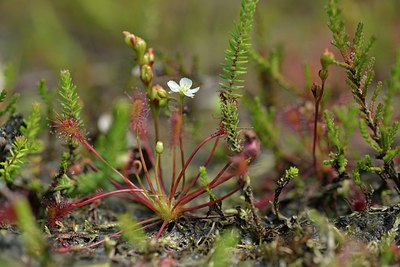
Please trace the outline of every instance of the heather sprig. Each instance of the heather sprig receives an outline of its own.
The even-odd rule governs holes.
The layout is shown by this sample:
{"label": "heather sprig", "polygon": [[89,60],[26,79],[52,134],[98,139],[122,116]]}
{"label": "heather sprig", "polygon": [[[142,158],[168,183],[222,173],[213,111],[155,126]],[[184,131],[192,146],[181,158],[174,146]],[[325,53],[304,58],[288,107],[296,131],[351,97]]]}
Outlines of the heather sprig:
{"label": "heather sprig", "polygon": [[354,100],[358,104],[360,117],[359,126],[361,134],[367,144],[377,152],[375,158],[382,161],[383,166],[376,166],[371,162],[359,161],[354,173],[361,169],[375,173],[386,183],[390,180],[394,181],[396,191],[400,194],[400,179],[399,175],[395,169],[394,158],[400,151],[400,147],[394,147],[395,137],[397,133],[399,125],[398,121],[391,122],[391,100],[398,89],[399,79],[399,62],[393,68],[391,80],[388,84],[388,89],[383,103],[378,103],[377,100],[383,86],[383,83],[378,83],[373,90],[369,101],[368,94],[371,89],[375,74],[373,68],[375,59],[368,55],[376,38],[372,37],[366,40],[364,36],[363,24],[359,22],[353,40],[350,42],[345,30],[344,22],[341,17],[341,12],[337,5],[337,0],[331,0],[327,8],[327,13],[329,17],[329,21],[328,25],[333,34],[333,39],[332,44],[338,48],[343,58],[343,62],[335,62],[333,63],[345,69],[347,74],[347,82],[351,89]]}
{"label": "heather sprig", "polygon": [[[4,107],[0,109],[0,117],[7,113],[13,114],[15,111],[15,105],[19,97],[19,95],[18,94],[14,94],[8,101]],[[1,89],[0,96],[0,104],[4,102],[7,98],[8,93],[7,92],[6,90]]]}
{"label": "heather sprig", "polygon": [[274,206],[275,216],[276,214],[278,221],[279,219],[279,197],[282,191],[289,183],[291,181],[299,176],[299,171],[297,167],[292,166],[284,172],[286,173],[276,181],[276,187],[275,191],[273,204]]}
{"label": "heather sprig", "polygon": [[12,145],[12,149],[10,150],[10,154],[4,162],[0,162],[1,167],[0,170],[0,179],[5,180],[7,184],[11,184],[14,180],[16,176],[20,173],[22,167],[28,160],[28,156],[36,153],[40,152],[42,147],[40,142],[37,140],[39,134],[40,128],[40,112],[41,110],[39,104],[33,104],[32,109],[28,118],[24,121],[25,125],[21,126],[20,131],[21,135],[16,137]]}
{"label": "heather sprig", "polygon": [[327,111],[324,114],[328,136],[328,141],[332,144],[336,151],[337,152],[330,152],[329,156],[331,160],[324,161],[324,164],[333,166],[338,172],[339,176],[343,175],[345,171],[348,162],[346,158],[346,143],[341,140],[339,128],[334,122],[333,114]]}
{"label": "heather sprig", "polygon": [[[327,111],[324,112],[324,116],[326,124],[327,134],[329,144],[335,149],[329,153],[330,160],[325,160],[323,165],[331,165],[338,173],[340,177],[348,176],[346,169],[348,161],[347,159],[347,155],[349,140],[357,126],[357,122],[354,118],[358,112],[357,108],[353,106],[347,107],[342,106],[334,108],[334,113]],[[340,123],[336,124],[335,121],[335,116],[337,117]]]}

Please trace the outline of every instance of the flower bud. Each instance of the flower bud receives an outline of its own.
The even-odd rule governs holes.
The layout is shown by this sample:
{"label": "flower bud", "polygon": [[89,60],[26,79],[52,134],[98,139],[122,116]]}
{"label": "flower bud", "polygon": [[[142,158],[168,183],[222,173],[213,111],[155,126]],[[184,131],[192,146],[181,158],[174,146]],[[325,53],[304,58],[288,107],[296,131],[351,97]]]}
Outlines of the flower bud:
{"label": "flower bud", "polygon": [[321,80],[326,80],[328,76],[328,69],[321,69],[319,72],[319,76]]}
{"label": "flower bud", "polygon": [[143,59],[144,63],[149,65],[152,66],[153,66],[154,62],[154,59],[153,48],[149,48],[147,53],[145,53]]}
{"label": "flower bud", "polygon": [[165,89],[161,86],[157,84],[158,85],[153,86],[153,87],[156,91],[157,95],[160,99],[167,98],[168,98],[168,94]]}
{"label": "flower bud", "polygon": [[146,42],[141,38],[137,36],[136,35],[134,48],[137,54],[138,60],[141,65],[145,64],[143,62],[144,58],[143,58],[146,51]]}
{"label": "flower bud", "polygon": [[321,88],[318,84],[314,83],[313,84],[311,88],[311,91],[315,99],[319,98],[321,94]]}
{"label": "flower bud", "polygon": [[322,54],[320,59],[321,63],[322,69],[325,70],[330,66],[328,65],[334,64],[335,60],[335,58],[332,52],[331,52],[327,49],[326,48],[323,54]]}
{"label": "flower bud", "polygon": [[161,154],[165,151],[164,150],[163,142],[159,141],[157,141],[156,146],[156,153]]}
{"label": "flower bud", "polygon": [[123,33],[125,36],[125,43],[129,46],[134,49],[135,47],[135,37],[136,39],[135,35],[134,35],[127,31],[123,31]]}
{"label": "flower bud", "polygon": [[153,72],[152,68],[148,65],[143,65],[141,68],[141,73],[140,77],[145,86],[147,87],[151,84],[153,77]]}

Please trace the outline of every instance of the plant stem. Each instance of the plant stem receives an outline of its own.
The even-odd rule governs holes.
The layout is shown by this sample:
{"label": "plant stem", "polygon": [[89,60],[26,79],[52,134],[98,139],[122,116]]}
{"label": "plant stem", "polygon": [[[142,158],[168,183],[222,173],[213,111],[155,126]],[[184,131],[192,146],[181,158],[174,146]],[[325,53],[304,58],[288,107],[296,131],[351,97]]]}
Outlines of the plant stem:
{"label": "plant stem", "polygon": [[317,172],[317,162],[316,149],[318,138],[318,133],[317,128],[318,130],[319,111],[320,103],[322,99],[324,91],[326,79],[322,79],[322,83],[320,93],[315,99],[315,107],[314,122],[313,141],[313,148],[312,152],[313,158],[313,167],[316,174]]}
{"label": "plant stem", "polygon": [[223,135],[223,133],[222,131],[218,131],[205,139],[197,145],[197,146],[193,151],[187,160],[179,175],[172,191],[172,195],[175,195],[177,188],[182,177],[186,171],[187,168],[194,157],[200,149],[203,146],[208,142],[217,137]]}
{"label": "plant stem", "polygon": [[[212,201],[196,206],[187,208],[179,209],[178,212],[181,213],[187,212],[190,211],[197,210],[202,208],[211,206],[217,203],[222,201],[228,197],[232,195],[238,191],[242,188],[242,185],[239,185],[233,190],[225,195],[224,196]],[[181,205],[182,206],[185,204]]]}
{"label": "plant stem", "polygon": [[160,156],[162,156],[158,153],[156,153],[156,158],[155,167],[154,172],[155,170],[155,178],[158,194],[155,196],[159,197],[161,193],[161,199],[162,197],[164,201],[166,201],[166,197],[163,188],[161,188],[159,177],[159,173],[158,169],[160,160]]}
{"label": "plant stem", "polygon": [[169,203],[172,203],[173,193],[173,188],[175,187],[176,177],[176,150],[174,144],[172,147],[172,181],[170,189],[169,198]]}
{"label": "plant stem", "polygon": [[162,225],[159,230],[155,238],[156,240],[160,237],[162,232],[169,222],[167,221],[163,221]]}
{"label": "plant stem", "polygon": [[[176,208],[175,207],[184,205],[200,195],[206,192],[206,187],[203,186],[193,191],[188,194],[181,196],[180,197],[175,205],[174,209]],[[231,175],[228,175],[221,180],[220,179],[225,171],[227,170],[230,165],[230,163],[228,163],[217,175],[208,185],[209,188],[212,189],[230,179],[235,176]]]}
{"label": "plant stem", "polygon": [[133,195],[140,201],[144,203],[147,198],[146,194],[143,192],[144,188],[143,190],[139,188],[134,184],[126,177],[111,165],[88,143],[84,138],[82,141],[81,141],[86,148],[91,152],[101,161],[105,164],[118,175],[123,179],[125,183],[133,189],[134,189],[141,192],[145,198],[146,199],[144,199],[138,195],[137,195],[132,192]]}
{"label": "plant stem", "polygon": [[[179,144],[181,161],[181,165],[182,169],[184,168],[185,164],[184,154],[183,143],[183,127],[180,127],[179,138]],[[184,95],[180,95],[179,108],[179,112],[182,119],[182,122],[183,120],[183,105]],[[182,191],[185,185],[186,177],[185,172],[184,172],[181,186],[181,189]],[[183,122],[182,123],[183,126]]]}
{"label": "plant stem", "polygon": [[[127,193],[138,192],[138,191],[142,192],[144,190],[140,189],[119,189],[121,190],[117,190],[109,192],[99,194],[92,197],[86,200],[76,203],[75,202],[72,206],[76,208],[78,208],[93,202],[99,199],[101,199],[105,197],[123,193]],[[140,200],[138,199],[140,202],[151,208],[152,205],[151,204],[147,199]]]}
{"label": "plant stem", "polygon": [[136,136],[137,138],[137,142],[139,154],[142,165],[143,170],[146,178],[149,185],[150,190],[154,196],[155,194],[156,196],[156,192],[154,188],[150,177],[148,171],[144,158],[142,149],[140,139],[138,132],[137,132]]}
{"label": "plant stem", "polygon": [[[211,151],[209,156],[203,165],[204,167],[208,167],[207,166],[211,160],[215,152],[215,151],[220,139],[220,137],[218,136]],[[186,189],[182,192],[180,196],[182,197],[186,196],[186,195],[188,192],[195,184],[198,180],[200,176],[200,173],[198,173],[195,178],[194,178]],[[226,167],[227,169],[227,166]]]}
{"label": "plant stem", "polygon": [[[160,142],[159,129],[159,121],[160,107],[152,103],[151,105],[150,105],[154,123],[155,135],[155,140],[156,144],[159,140]],[[162,170],[161,161],[159,158],[159,163],[157,167],[154,168],[156,169],[157,168],[158,176],[156,176],[156,183],[160,183],[162,189],[163,190],[159,192],[165,192],[164,183],[162,177]]]}

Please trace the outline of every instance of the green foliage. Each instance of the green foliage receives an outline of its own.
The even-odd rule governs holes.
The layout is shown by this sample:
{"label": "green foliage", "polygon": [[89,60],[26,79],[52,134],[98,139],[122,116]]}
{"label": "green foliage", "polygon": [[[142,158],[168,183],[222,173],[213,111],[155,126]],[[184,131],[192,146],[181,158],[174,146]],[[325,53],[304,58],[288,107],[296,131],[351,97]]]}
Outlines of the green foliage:
{"label": "green foliage", "polygon": [[230,146],[231,150],[236,151],[240,151],[242,148],[242,143],[238,129],[239,121],[238,106],[237,102],[226,101],[225,103],[221,105],[221,112],[223,116],[222,124],[227,134],[227,139],[230,144]]}
{"label": "green foliage", "polygon": [[22,135],[26,137],[27,141],[28,141],[27,146],[29,153],[36,153],[41,151],[42,149],[41,143],[37,140],[39,134],[41,117],[40,115],[41,109],[39,104],[35,103],[34,105],[33,103],[32,109],[29,116],[26,120],[24,120],[25,125],[21,126],[20,130]]}
{"label": "green foliage", "polygon": [[343,144],[344,142],[344,145],[348,145],[350,139],[358,125],[356,118],[358,113],[358,108],[354,105],[348,104],[345,106],[340,106],[333,108],[334,114],[338,119],[340,122],[341,127],[340,134],[340,139]]}
{"label": "green foliage", "polygon": [[278,179],[276,183],[277,183],[278,187],[284,188],[282,187],[284,187],[292,180],[298,177],[299,173],[299,169],[297,167],[291,166],[290,168],[285,171],[285,175]]}
{"label": "green foliage", "polygon": [[232,262],[230,262],[231,258],[232,257],[228,257],[225,255],[229,255],[236,245],[238,243],[239,239],[239,235],[237,230],[233,228],[234,229],[226,229],[222,235],[217,235],[215,245],[215,249],[210,260],[209,261],[208,266],[211,267],[220,267],[231,266]]}
{"label": "green foliage", "polygon": [[329,29],[332,31],[333,35],[333,39],[332,44],[339,49],[339,50],[344,58],[347,54],[346,50],[349,39],[348,35],[346,33],[345,25],[341,17],[341,11],[337,6],[337,0],[331,0],[326,8],[327,13],[329,18],[328,25]]}
{"label": "green foliage", "polygon": [[384,126],[389,126],[393,115],[393,103],[395,95],[400,91],[400,48],[397,52],[397,54],[395,64],[393,68],[392,68],[390,80],[387,83],[387,92],[384,97],[384,99],[383,122]]}
{"label": "green foliage", "polygon": [[356,167],[354,168],[352,172],[354,181],[359,187],[362,183],[360,173],[361,170],[367,172],[379,174],[382,172],[382,169],[378,167],[374,166],[374,165],[370,156],[369,155],[365,155],[363,160],[361,160],[357,161]]}
{"label": "green foliage", "polygon": [[[104,174],[103,171],[104,167],[101,172],[88,171],[88,172],[81,174],[80,174],[76,177],[77,183],[76,189],[73,193],[80,195],[84,195],[94,193],[97,189],[102,188],[106,188],[110,186],[109,178],[110,177]],[[108,173],[110,172],[106,171],[104,172]]]}
{"label": "green foliage", "polygon": [[[7,113],[8,112],[12,115],[15,111],[15,105],[20,95],[16,94],[15,94],[11,97],[3,108],[1,107],[2,105],[1,104],[6,100],[8,95],[8,91],[4,88],[0,88],[0,117]],[[7,65],[4,71],[5,84],[5,88],[10,88],[14,77],[13,69],[11,65]],[[0,73],[1,76],[4,73]]]}
{"label": "green foliage", "polygon": [[42,100],[45,103],[46,107],[46,115],[49,121],[53,116],[53,100],[56,95],[56,92],[49,92],[47,88],[46,81],[43,79],[41,79],[38,84],[37,87],[37,89]]}
{"label": "green foliage", "polygon": [[273,204],[276,216],[278,216],[277,217],[279,221],[279,197],[283,189],[288,185],[290,181],[298,178],[299,174],[299,170],[297,167],[291,166],[289,169],[285,170],[285,174],[276,181],[277,188],[276,186],[274,197]]}
{"label": "green foliage", "polygon": [[126,214],[119,215],[118,218],[119,226],[122,231],[122,235],[128,242],[136,247],[141,251],[144,252],[146,249],[147,245],[149,242],[149,240],[144,231],[141,227],[141,225],[134,220],[130,214],[126,213]]}
{"label": "green foliage", "polygon": [[371,137],[365,121],[362,119],[359,120],[360,131],[362,136],[367,143],[374,149],[379,153],[383,152],[382,151],[381,149],[374,139]]}
{"label": "green foliage", "polygon": [[252,122],[253,128],[261,142],[264,146],[270,149],[279,157],[280,154],[279,141],[280,132],[278,128],[275,123],[275,109],[271,107],[272,108],[267,108],[261,105],[260,97],[256,96],[253,100],[247,99],[249,98],[244,98],[244,102],[250,114]]}
{"label": "green foliage", "polygon": [[380,266],[390,266],[390,263],[395,261],[397,255],[396,254],[395,247],[397,248],[396,242],[396,238],[400,223],[400,218],[397,218],[392,227],[388,232],[383,235],[381,243],[379,247],[378,247],[381,257],[380,262]]}
{"label": "green foliage", "polygon": [[[16,94],[11,97],[11,98],[5,106],[5,107],[0,109],[0,117],[7,113],[9,113],[13,114],[15,111],[15,105],[19,97],[20,96]],[[0,104],[4,102],[6,100],[7,96],[7,92],[6,90],[2,90],[0,93]]]}
{"label": "green foliage", "polygon": [[95,146],[97,151],[113,166],[120,167],[121,163],[120,159],[121,155],[126,151],[127,145],[126,139],[127,131],[129,127],[130,113],[130,104],[126,101],[119,101],[114,105],[112,115],[112,123],[107,133],[99,136],[99,138]]}
{"label": "green foliage", "polygon": [[324,114],[327,129],[328,133],[328,138],[332,145],[334,145],[335,149],[339,151],[342,150],[342,144],[340,140],[339,131],[339,127],[335,125],[333,115],[331,112],[325,111]]}
{"label": "green foliage", "polygon": [[400,178],[395,169],[393,160],[400,150],[392,148],[398,129],[398,122],[394,122],[391,126],[392,111],[391,104],[395,93],[398,89],[399,71],[399,63],[393,68],[391,80],[383,103],[376,103],[382,88],[382,83],[378,83],[372,93],[371,100],[367,102],[367,96],[375,75],[373,69],[375,59],[368,55],[375,40],[374,36],[365,41],[363,24],[359,23],[355,33],[354,39],[350,43],[345,31],[344,23],[341,17],[341,13],[335,0],[331,0],[327,8],[327,12],[329,17],[329,27],[333,34],[333,44],[338,48],[342,55],[344,63],[336,62],[336,64],[346,69],[347,75],[347,82],[351,88],[354,99],[359,106],[360,114],[359,128],[362,136],[369,146],[378,152],[376,159],[383,160],[384,164],[384,168],[374,167],[372,163],[367,165],[360,161],[357,168],[353,172],[357,181],[360,177],[358,169],[362,169],[370,172],[377,173],[384,182],[388,182],[388,178],[392,180],[396,183],[395,189],[400,193]]}
{"label": "green foliage", "polygon": [[[283,50],[282,46],[278,46],[278,47],[269,52],[268,57],[263,56],[252,48],[249,48],[249,56],[252,60],[262,72],[264,72],[274,81],[281,87],[292,92],[296,92],[298,89],[293,85],[287,81],[281,71],[282,62],[283,58]],[[306,77],[309,70],[310,69],[305,68]],[[270,101],[269,99],[265,99],[266,101]],[[306,86],[307,89],[310,86]],[[267,92],[262,92],[265,93]]]}
{"label": "green foliage", "polygon": [[47,246],[44,239],[43,240],[42,232],[39,228],[36,223],[36,219],[32,213],[29,203],[26,198],[21,198],[14,201],[14,205],[17,216],[19,229],[21,230],[24,242],[25,248],[28,254],[40,262],[40,266],[51,266],[50,258],[50,254],[48,252]]}
{"label": "green foliage", "polygon": [[[108,163],[117,168],[121,168],[124,163],[123,159],[127,154],[127,146],[126,137],[129,124],[129,116],[130,106],[127,101],[120,101],[113,107],[112,123],[107,133],[100,135],[95,145],[96,150],[101,154]],[[76,178],[78,181],[76,189],[74,193],[81,195],[92,193],[97,189],[101,188],[105,189],[111,186],[108,178],[112,177],[115,181],[121,181],[121,178],[116,174],[103,162],[99,160],[96,160],[96,167],[100,170],[97,172],[90,171],[81,174]]]}
{"label": "green foliage", "polygon": [[63,195],[67,196],[71,196],[73,194],[75,187],[75,186],[71,179],[65,174],[64,174],[58,179],[57,180],[57,186],[53,189],[56,191],[63,191]]}
{"label": "green foliage", "polygon": [[37,139],[39,133],[40,127],[40,107],[38,104],[34,104],[30,113],[28,119],[24,120],[26,126],[22,126],[20,130],[22,135],[16,137],[12,145],[12,150],[10,150],[10,154],[5,161],[0,163],[3,168],[0,169],[0,179],[4,180],[8,183],[12,183],[17,175],[18,175],[22,167],[28,160],[28,155],[40,152],[42,148],[40,143]]}
{"label": "green foliage", "polygon": [[71,76],[69,70],[64,70],[60,72],[59,89],[60,87],[59,94],[61,98],[60,103],[63,109],[61,115],[63,119],[71,119],[75,121],[78,127],[82,127],[83,123],[80,117],[81,112],[81,108],[77,91],[77,87],[73,84]]}
{"label": "green foliage", "polygon": [[227,133],[227,138],[233,151],[239,151],[242,149],[241,142],[237,128],[239,124],[238,111],[238,106],[237,99],[241,96],[234,92],[243,87],[240,83],[244,82],[238,77],[246,73],[246,69],[245,65],[248,61],[249,39],[249,35],[252,29],[253,17],[258,0],[242,0],[242,3],[240,13],[240,19],[231,35],[231,38],[229,42],[229,47],[225,52],[225,59],[226,63],[222,65],[223,67],[223,74],[220,75],[225,81],[225,83],[220,83],[221,88],[220,95],[222,119],[222,125]]}
{"label": "green foliage", "polygon": [[[225,83],[221,83],[221,88],[226,90],[227,97],[235,90],[244,87],[240,85],[238,85],[244,81],[239,79],[239,76],[246,73],[246,64],[248,60],[249,40],[249,35],[252,29],[253,17],[258,0],[243,0],[240,12],[240,19],[231,35],[231,39],[229,41],[229,48],[225,52],[226,57],[225,58],[226,63],[222,64],[224,73],[220,75],[225,81]],[[230,95],[235,97],[238,95]]]}
{"label": "green foliage", "polygon": [[7,93],[5,90],[2,90],[0,93],[0,103],[4,101],[6,99]]}
{"label": "green foliage", "polygon": [[216,196],[209,187],[208,184],[209,186],[208,178],[206,170],[207,169],[203,166],[202,165],[199,169],[200,179],[201,185],[205,187],[206,189],[207,194],[209,195],[211,200],[216,200],[217,198]]}
{"label": "green foliage", "polygon": [[15,178],[20,171],[22,167],[22,165],[26,163],[26,158],[29,152],[27,144],[28,142],[25,136],[19,136],[15,138],[15,139],[12,145],[12,150],[10,150],[10,154],[5,161],[0,163],[3,166],[0,170],[0,179],[6,181],[6,183],[11,184]]}
{"label": "green foliage", "polygon": [[328,133],[328,138],[329,142],[333,145],[336,151],[329,154],[331,160],[325,161],[324,162],[325,165],[330,165],[334,167],[338,172],[340,176],[345,172],[347,164],[346,154],[345,156],[346,150],[347,140],[343,141],[340,136],[339,127],[335,125],[334,121],[333,114],[327,111],[324,114],[327,129]]}

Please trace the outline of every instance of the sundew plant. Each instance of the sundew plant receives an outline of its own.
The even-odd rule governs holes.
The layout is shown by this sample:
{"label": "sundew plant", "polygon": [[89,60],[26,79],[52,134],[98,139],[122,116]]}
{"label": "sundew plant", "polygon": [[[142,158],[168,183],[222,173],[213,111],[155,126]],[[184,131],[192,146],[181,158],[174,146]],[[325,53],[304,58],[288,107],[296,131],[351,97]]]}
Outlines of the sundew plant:
{"label": "sundew plant", "polygon": [[[157,11],[166,10],[161,0],[133,0],[143,16],[136,19],[133,33],[113,23],[116,18],[103,20],[111,4],[106,0],[96,0],[96,5],[84,1],[76,6],[91,15],[96,24],[123,33],[116,37],[122,48],[113,52],[124,53],[131,68],[115,68],[120,74],[124,72],[133,86],[119,86],[107,57],[107,68],[89,64],[78,74],[73,64],[60,72],[56,90],[49,90],[43,78],[36,86],[42,105],[35,102],[24,117],[22,105],[7,84],[0,94],[0,264],[7,266],[8,251],[16,252],[24,264],[46,266],[75,264],[67,261],[104,261],[105,265],[147,266],[146,264],[161,266],[242,266],[397,266],[400,261],[400,176],[399,113],[396,105],[400,95],[400,49],[386,82],[375,81],[375,59],[371,54],[378,38],[367,36],[364,24],[360,23],[349,34],[342,14],[354,10],[339,9],[337,0],[326,0],[327,30],[331,32],[331,43],[318,35],[312,45],[322,45],[311,63],[304,65],[303,73],[292,73],[296,58],[310,56],[302,51],[310,38],[303,38],[300,44],[291,43],[287,54],[282,46],[269,48],[275,41],[261,24],[274,21],[274,16],[266,17],[276,6],[297,7],[285,14],[283,26],[296,20],[287,16],[299,11],[324,10],[317,2],[269,1],[265,5],[257,0],[241,0],[240,12],[217,71],[199,73],[198,60],[208,59],[182,54],[172,55],[188,35],[181,31],[182,39],[173,38],[175,48],[165,51],[155,42],[165,37],[155,37],[142,29],[157,21]],[[112,102],[114,91],[103,96],[101,87],[108,88],[107,82],[127,92],[107,107],[86,101],[87,93],[98,101]],[[35,7],[44,10],[43,20],[57,21],[48,7],[63,7],[68,5],[40,0]],[[217,52],[217,36],[209,35],[204,43]],[[194,1],[172,3],[172,7],[193,7]],[[271,29],[284,33],[282,26],[273,24]],[[92,85],[90,91],[80,91],[86,82]],[[400,7],[396,1],[388,1],[388,7]],[[360,5],[346,1],[346,8]],[[192,24],[184,28],[193,34]],[[110,41],[113,35],[100,33]],[[70,253],[66,255],[55,255],[51,252]],[[232,4],[227,0],[221,1],[217,4]],[[197,53],[197,49],[190,49],[188,54]],[[287,36],[294,38],[292,28]],[[172,21],[170,11],[164,13]],[[195,36],[204,38],[197,30]]]}
{"label": "sundew plant", "polygon": [[[227,62],[224,66],[224,77],[227,82],[220,90],[222,115],[221,122],[217,129],[198,144],[189,155],[185,155],[185,141],[183,137],[185,128],[184,108],[187,101],[196,101],[196,93],[202,90],[200,86],[194,87],[191,79],[183,77],[177,81],[171,80],[167,82],[168,90],[162,85],[153,83],[155,76],[154,66],[155,60],[153,48],[148,48],[145,40],[129,32],[123,32],[126,44],[135,52],[135,60],[139,67],[143,89],[136,92],[131,96],[130,121],[130,130],[136,139],[137,151],[130,168],[131,177],[113,166],[89,143],[83,121],[80,119],[81,107],[77,90],[68,71],[62,71],[60,77],[61,113],[56,115],[54,127],[59,134],[66,139],[71,152],[79,143],[88,149],[100,162],[109,167],[118,178],[109,178],[118,189],[108,192],[98,193],[93,196],[60,205],[52,205],[49,210],[52,220],[56,220],[69,211],[110,195],[126,194],[129,198],[142,204],[154,212],[155,216],[140,222],[143,227],[160,223],[161,225],[156,236],[158,238],[168,224],[178,219],[182,214],[200,209],[214,206],[241,189],[245,184],[248,165],[257,156],[259,149],[256,138],[249,138],[239,142],[237,102],[239,95],[233,91],[240,88],[237,84],[239,75],[245,73],[245,63],[252,18],[257,1],[244,0],[242,4],[240,20],[230,42],[230,47],[227,51]],[[234,152],[227,162],[216,175],[208,176],[207,169],[220,142],[224,138],[228,140]],[[193,158],[209,143],[213,143],[211,149],[201,165],[195,167],[199,171],[193,175],[188,172],[188,168],[192,166]],[[163,140],[164,136],[160,132],[161,111],[165,111],[169,114],[170,134],[169,142]],[[230,191],[219,196],[214,195],[213,189],[232,179],[237,178],[237,185]],[[171,173],[166,173],[162,163],[166,148],[170,147],[172,160]],[[204,194],[209,195],[210,200],[202,204],[190,205],[193,200]]]}

